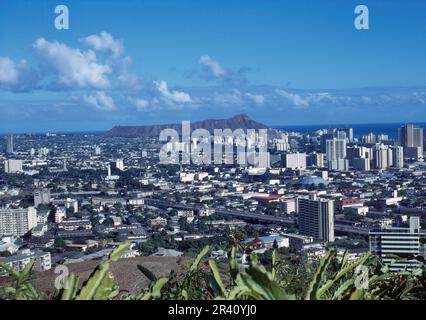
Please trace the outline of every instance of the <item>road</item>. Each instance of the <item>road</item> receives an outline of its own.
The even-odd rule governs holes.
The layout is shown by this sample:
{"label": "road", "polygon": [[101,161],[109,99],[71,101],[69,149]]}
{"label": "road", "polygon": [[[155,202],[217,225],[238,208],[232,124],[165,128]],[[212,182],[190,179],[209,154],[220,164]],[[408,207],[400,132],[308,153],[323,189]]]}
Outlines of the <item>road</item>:
{"label": "road", "polygon": [[[227,215],[246,221],[252,222],[261,223],[275,224],[285,226],[293,226],[295,223],[294,219],[291,218],[274,216],[257,213],[247,213],[241,211],[217,208],[210,208],[214,209],[216,213]],[[184,210],[195,210],[205,208],[201,205],[193,204],[185,204],[167,201],[159,199],[145,198],[144,200],[145,204],[153,206],[160,208],[172,208]],[[355,234],[363,236],[368,236],[369,229],[365,228],[355,228],[335,221],[335,231],[342,233],[348,233]]]}

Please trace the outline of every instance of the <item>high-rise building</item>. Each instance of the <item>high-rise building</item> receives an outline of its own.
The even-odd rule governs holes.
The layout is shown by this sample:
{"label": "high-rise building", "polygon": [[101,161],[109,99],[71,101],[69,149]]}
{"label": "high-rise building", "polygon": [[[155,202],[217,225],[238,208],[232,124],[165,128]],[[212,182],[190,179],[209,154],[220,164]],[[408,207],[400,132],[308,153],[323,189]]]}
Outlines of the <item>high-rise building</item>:
{"label": "high-rise building", "polygon": [[346,138],[349,142],[352,142],[353,140],[353,128],[338,128],[338,136],[337,136],[338,138],[342,137],[343,136],[339,136],[339,132],[343,132],[345,133],[345,137],[343,138]]}
{"label": "high-rise building", "polygon": [[314,152],[314,153],[308,155],[307,160],[307,164],[310,166],[314,166],[320,168],[324,167],[324,154],[322,153],[318,153]]}
{"label": "high-rise building", "polygon": [[342,139],[338,139],[334,138],[335,139],[330,139],[326,141],[326,155],[327,161],[342,159],[346,159],[346,140]]}
{"label": "high-rise building", "polygon": [[349,165],[348,164],[348,160],[346,160],[346,139],[337,139],[336,138],[332,139],[326,140],[326,156],[328,164],[328,168],[331,170],[344,171],[348,170]]}
{"label": "high-rise building", "polygon": [[401,146],[395,146],[391,147],[392,151],[393,161],[393,166],[397,168],[403,168],[404,166],[404,154],[403,149],[405,149]]}
{"label": "high-rise building", "polygon": [[283,155],[283,159],[284,165],[285,168],[298,169],[305,169],[306,167],[306,154],[304,153],[288,153]]}
{"label": "high-rise building", "polygon": [[302,197],[298,199],[298,216],[299,230],[302,235],[311,236],[318,240],[325,242],[334,242],[334,201],[332,200],[318,198],[316,194],[313,194],[308,197]]}
{"label": "high-rise building", "polygon": [[[423,262],[419,261],[426,257],[425,252],[425,245],[426,233],[421,230],[419,217],[410,217],[409,223],[409,227],[399,227],[385,226],[379,229],[374,229],[369,232],[370,242],[370,250],[378,255],[382,259],[383,263],[387,265],[391,271],[397,271],[405,269],[412,270],[423,265]],[[402,259],[395,261],[395,255]]]}
{"label": "high-rise building", "polygon": [[124,171],[124,163],[122,159],[118,159],[115,161],[109,163],[112,173],[119,171]]}
{"label": "high-rise building", "polygon": [[29,207],[24,209],[0,209],[0,235],[6,235],[21,236],[25,234],[37,225],[37,210],[33,207]]}
{"label": "high-rise building", "polygon": [[370,133],[367,135],[362,136],[362,142],[365,143],[375,143],[377,142],[377,138],[375,134],[371,133]]}
{"label": "high-rise building", "polygon": [[50,202],[50,190],[46,188],[42,188],[40,189],[36,189],[34,192],[34,206],[37,207],[41,204],[49,204]]}
{"label": "high-rise building", "polygon": [[368,158],[354,158],[352,162],[353,167],[355,170],[362,171],[369,171],[371,170],[370,161]]}
{"label": "high-rise building", "polygon": [[276,139],[275,141],[276,145],[276,150],[279,151],[288,151],[290,148],[288,137],[288,135],[284,133],[282,133],[280,139]]}
{"label": "high-rise building", "polygon": [[335,138],[335,137],[334,133],[331,133],[329,132],[321,135],[320,144],[320,149],[321,153],[326,153],[327,140],[331,140]]}
{"label": "high-rise building", "polygon": [[372,154],[371,149],[364,146],[360,146],[354,145],[356,146],[348,147],[347,147],[346,151],[348,160],[350,165],[353,165],[352,161],[356,158],[370,158],[371,152]]}
{"label": "high-rise building", "polygon": [[14,152],[14,140],[13,135],[9,135],[11,136],[7,136],[6,141],[6,153],[9,154],[13,154]]}
{"label": "high-rise building", "polygon": [[400,146],[404,147],[405,156],[407,157],[412,156],[408,154],[412,149],[417,150],[417,157],[422,157],[423,155],[424,141],[423,128],[419,126],[413,125],[408,125],[398,128],[398,142]]}
{"label": "high-rise building", "polygon": [[392,150],[387,146],[382,144],[376,144],[373,149],[373,167],[377,169],[386,169],[392,166],[393,158],[392,154]]}
{"label": "high-rise building", "polygon": [[5,173],[9,173],[9,174],[18,172],[23,171],[22,160],[18,160],[10,159],[4,161],[4,169]]}
{"label": "high-rise building", "polygon": [[329,170],[340,171],[348,171],[349,169],[349,163],[347,159],[338,159],[334,160],[328,161],[328,168]]}

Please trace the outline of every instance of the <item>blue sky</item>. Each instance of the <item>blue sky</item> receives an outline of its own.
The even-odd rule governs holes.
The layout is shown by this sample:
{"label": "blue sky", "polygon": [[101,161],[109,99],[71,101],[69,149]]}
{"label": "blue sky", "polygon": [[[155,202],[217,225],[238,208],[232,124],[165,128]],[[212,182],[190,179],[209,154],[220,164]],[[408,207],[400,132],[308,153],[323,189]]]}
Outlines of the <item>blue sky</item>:
{"label": "blue sky", "polygon": [[[194,0],[60,1],[70,9],[70,30],[56,30],[54,26],[56,1],[0,0],[0,133],[15,132],[106,130],[114,125],[159,123],[227,117],[244,112],[256,120],[272,125],[281,125],[426,121],[426,1],[378,0],[373,1],[305,0],[234,0],[198,1]],[[354,9],[360,3],[369,7],[370,30],[355,30],[354,25]]]}

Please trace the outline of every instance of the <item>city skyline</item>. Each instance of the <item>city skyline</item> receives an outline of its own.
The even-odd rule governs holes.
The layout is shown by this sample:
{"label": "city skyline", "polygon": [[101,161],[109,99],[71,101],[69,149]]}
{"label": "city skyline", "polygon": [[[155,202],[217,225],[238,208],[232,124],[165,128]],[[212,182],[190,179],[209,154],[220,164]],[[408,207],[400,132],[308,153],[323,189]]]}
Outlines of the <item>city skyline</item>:
{"label": "city skyline", "polygon": [[[367,123],[425,123],[426,83],[424,76],[426,69],[426,46],[421,40],[426,33],[426,24],[422,14],[426,9],[425,2],[413,1],[408,5],[401,1],[386,2],[368,1],[370,29],[358,31],[354,26],[356,1],[330,1],[318,3],[281,1],[266,3],[260,1],[234,2],[221,11],[217,5],[184,1],[178,4],[170,1],[129,1],[121,3],[100,2],[95,5],[83,1],[63,2],[69,9],[70,30],[57,30],[54,26],[56,2],[46,0],[42,5],[19,1],[3,1],[1,14],[0,51],[0,133],[104,131],[116,125],[137,125],[175,123],[184,120],[193,121],[212,118],[226,118],[242,112],[270,126],[313,125]],[[114,12],[115,19],[107,19]]]}

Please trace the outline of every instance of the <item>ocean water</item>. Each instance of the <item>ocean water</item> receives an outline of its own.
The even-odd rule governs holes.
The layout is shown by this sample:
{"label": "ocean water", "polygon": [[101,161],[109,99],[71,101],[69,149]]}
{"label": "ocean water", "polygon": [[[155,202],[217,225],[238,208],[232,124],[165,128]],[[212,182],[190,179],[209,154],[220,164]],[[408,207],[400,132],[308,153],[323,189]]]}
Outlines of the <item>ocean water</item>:
{"label": "ocean water", "polygon": [[426,129],[426,123],[378,123],[376,124],[346,124],[338,125],[340,124],[328,125],[309,125],[287,126],[275,126],[274,128],[287,131],[294,131],[298,132],[307,133],[314,132],[321,129],[336,128],[353,128],[354,137],[360,138],[361,136],[366,135],[370,133],[379,134],[384,134],[388,136],[393,139],[397,139],[398,128],[404,125],[411,124],[418,125]]}

